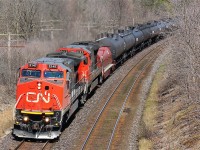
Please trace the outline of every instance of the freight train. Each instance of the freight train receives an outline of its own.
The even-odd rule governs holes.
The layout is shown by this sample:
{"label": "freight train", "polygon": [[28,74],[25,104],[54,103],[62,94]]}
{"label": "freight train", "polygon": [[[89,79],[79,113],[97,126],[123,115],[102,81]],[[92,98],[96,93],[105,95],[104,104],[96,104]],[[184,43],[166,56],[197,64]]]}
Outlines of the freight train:
{"label": "freight train", "polygon": [[98,84],[102,84],[105,78],[106,78],[115,70],[116,66],[126,60],[129,56],[133,56],[136,52],[141,50],[146,46],[150,45],[162,38],[165,33],[173,27],[172,21],[159,20],[142,24],[132,27],[128,27],[123,30],[119,30],[112,33],[104,33],[98,36],[98,37],[93,43],[92,41],[76,42],[64,47],[60,48],[53,53],[49,53],[44,57],[30,62],[21,67],[17,84],[15,112],[15,121],[12,133],[15,138],[42,139],[55,139],[60,136],[62,127],[65,124],[78,108],[86,102],[87,96]]}

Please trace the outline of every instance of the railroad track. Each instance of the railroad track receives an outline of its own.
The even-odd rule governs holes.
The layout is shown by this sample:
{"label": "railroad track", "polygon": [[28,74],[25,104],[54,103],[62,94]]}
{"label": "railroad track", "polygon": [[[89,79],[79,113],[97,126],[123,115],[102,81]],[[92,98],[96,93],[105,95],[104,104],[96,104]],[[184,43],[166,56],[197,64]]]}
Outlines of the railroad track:
{"label": "railroad track", "polygon": [[87,149],[105,149],[109,150],[111,147],[117,127],[123,112],[124,112],[126,103],[130,96],[136,83],[141,77],[145,70],[157,56],[154,51],[158,51],[157,54],[160,53],[162,45],[159,45],[143,57],[139,61],[136,65],[135,64],[118,84],[107,100],[105,104],[99,113],[86,138],[81,148],[82,150]]}
{"label": "railroad track", "polygon": [[50,143],[48,139],[47,141],[42,143],[40,142],[41,143],[37,142],[31,142],[23,140],[17,145],[18,146],[13,149],[16,150],[25,150],[30,149],[31,150],[35,149],[36,150],[43,150],[47,149],[47,148]]}

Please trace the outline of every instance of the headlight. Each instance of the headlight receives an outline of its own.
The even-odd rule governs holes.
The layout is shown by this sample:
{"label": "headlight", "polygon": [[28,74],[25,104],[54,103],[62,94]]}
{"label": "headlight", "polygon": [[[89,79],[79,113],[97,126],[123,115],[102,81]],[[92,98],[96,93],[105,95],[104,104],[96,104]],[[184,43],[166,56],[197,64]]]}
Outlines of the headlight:
{"label": "headlight", "polygon": [[38,84],[38,90],[42,89],[41,88],[41,84],[42,85],[39,81]]}
{"label": "headlight", "polygon": [[49,117],[45,117],[44,121],[45,123],[49,123],[50,122],[50,118]]}
{"label": "headlight", "polygon": [[28,116],[24,116],[23,119],[24,122],[28,122],[29,121],[29,117]]}

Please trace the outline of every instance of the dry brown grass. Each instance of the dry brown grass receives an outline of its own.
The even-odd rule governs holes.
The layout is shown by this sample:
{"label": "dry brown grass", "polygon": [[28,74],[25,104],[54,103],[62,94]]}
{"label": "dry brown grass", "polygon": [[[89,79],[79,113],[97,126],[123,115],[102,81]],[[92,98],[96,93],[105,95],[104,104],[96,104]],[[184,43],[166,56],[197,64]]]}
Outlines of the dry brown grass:
{"label": "dry brown grass", "polygon": [[151,150],[153,146],[152,142],[149,140],[145,138],[141,138],[139,142],[139,150]]}
{"label": "dry brown grass", "polygon": [[[10,71],[8,70],[7,59],[7,49],[5,48],[1,48],[0,51],[0,62],[1,66],[0,73],[1,76],[0,81],[0,118],[4,118],[0,120],[0,125],[1,129],[0,132],[0,136],[4,136],[6,129],[10,128],[13,123],[12,120],[13,118],[12,113],[13,109],[12,107],[15,103],[15,95],[17,70],[19,67],[32,60],[34,60],[40,57],[45,57],[45,54],[49,53],[56,50],[59,46],[58,47],[59,43],[55,41],[48,41],[44,42],[40,41],[33,41],[29,43],[28,43],[25,48],[13,48],[11,52],[11,74],[9,74]],[[9,84],[9,79],[11,79],[11,81]]]}
{"label": "dry brown grass", "polygon": [[161,67],[156,75],[152,85],[150,91],[148,98],[146,102],[145,108],[143,116],[143,122],[144,120],[146,134],[140,139],[139,144],[139,150],[148,149],[200,149],[200,121],[198,116],[200,115],[200,106],[196,104],[192,103],[187,103],[187,94],[181,91],[181,88],[175,83],[170,82],[166,79],[163,80],[162,77],[168,72],[164,72],[165,68]]}
{"label": "dry brown grass", "polygon": [[5,135],[7,130],[12,127],[13,123],[13,107],[9,106],[11,107],[8,107],[7,109],[0,113],[0,119],[1,117],[0,121],[0,125],[1,129],[0,130],[0,137],[4,135]]}
{"label": "dry brown grass", "polygon": [[153,148],[153,143],[149,138],[150,135],[151,137],[151,133],[152,133],[157,122],[156,121],[156,116],[159,114],[158,109],[158,95],[159,83],[162,78],[162,77],[164,70],[164,66],[161,66],[157,72],[151,86],[149,94],[146,101],[145,108],[143,114],[142,121],[143,121],[145,125],[145,129],[144,129],[146,133],[145,133],[144,137],[142,137],[139,141],[139,149],[142,150],[148,150]]}

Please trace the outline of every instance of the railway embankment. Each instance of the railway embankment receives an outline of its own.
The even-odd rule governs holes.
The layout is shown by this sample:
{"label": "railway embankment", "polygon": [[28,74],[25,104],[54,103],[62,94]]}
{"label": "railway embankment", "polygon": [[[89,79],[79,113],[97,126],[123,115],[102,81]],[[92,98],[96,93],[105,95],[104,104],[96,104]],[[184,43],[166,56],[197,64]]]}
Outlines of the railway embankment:
{"label": "railway embankment", "polygon": [[154,149],[200,149],[200,126],[199,124],[200,120],[199,115],[200,117],[200,107],[197,103],[188,102],[187,98],[187,94],[174,82],[169,81],[166,77],[168,73],[166,67],[170,61],[169,62],[169,58],[163,61],[158,70],[151,85],[147,99],[145,105],[143,115],[141,122],[141,128],[139,144],[139,150]]}

